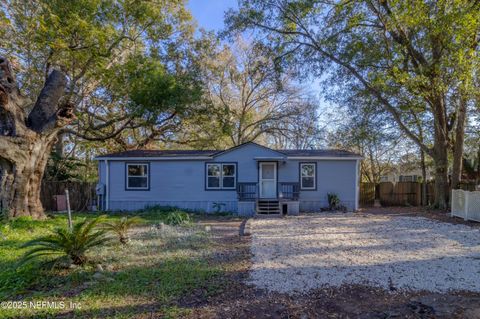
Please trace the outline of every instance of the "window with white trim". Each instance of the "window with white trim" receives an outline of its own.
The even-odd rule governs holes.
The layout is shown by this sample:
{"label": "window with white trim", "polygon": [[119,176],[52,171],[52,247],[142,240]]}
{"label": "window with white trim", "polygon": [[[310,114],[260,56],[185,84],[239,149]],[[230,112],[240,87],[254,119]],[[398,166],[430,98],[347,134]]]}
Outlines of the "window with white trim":
{"label": "window with white trim", "polygon": [[236,189],[236,164],[232,163],[206,163],[206,174],[207,172],[206,181],[206,189]]}
{"label": "window with white trim", "polygon": [[126,189],[131,190],[149,190],[149,165],[146,163],[127,163],[126,167],[127,173],[127,182]]}
{"label": "window with white trim", "polygon": [[316,164],[314,163],[301,163],[300,165],[301,185],[301,189],[306,190],[315,190],[316,188]]}

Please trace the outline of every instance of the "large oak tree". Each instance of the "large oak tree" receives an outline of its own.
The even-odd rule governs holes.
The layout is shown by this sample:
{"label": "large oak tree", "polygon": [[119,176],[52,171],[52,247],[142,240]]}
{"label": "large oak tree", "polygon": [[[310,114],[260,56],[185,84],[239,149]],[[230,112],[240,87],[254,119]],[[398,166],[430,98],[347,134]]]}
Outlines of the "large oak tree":
{"label": "large oak tree", "polygon": [[43,217],[43,209],[39,199],[39,189],[47,161],[55,144],[65,134],[96,142],[121,137],[126,131],[141,132],[143,146],[154,138],[171,131],[176,125],[190,100],[186,97],[197,90],[188,71],[188,59],[180,53],[186,51],[193,30],[189,13],[185,10],[184,1],[89,0],[73,1],[49,0],[36,1],[24,0],[2,1],[0,12],[1,69],[0,80],[0,208],[7,211],[10,217],[24,216]]}
{"label": "large oak tree", "polygon": [[[277,49],[287,63],[296,62],[303,71],[319,76],[329,76],[331,82],[346,89],[360,88],[372,96],[390,115],[404,135],[413,141],[435,162],[435,192],[436,206],[443,208],[447,207],[448,184],[449,150],[454,149],[453,180],[458,180],[463,149],[463,139],[466,117],[478,65],[478,48],[480,28],[480,1],[419,0],[406,2],[397,0],[332,1],[298,0],[241,0],[237,12],[231,11],[227,20],[230,30],[236,31],[254,27],[258,34],[264,33],[263,39]],[[429,126],[433,127],[433,145],[426,144],[405,121],[405,117],[409,119],[412,111],[429,120]]]}

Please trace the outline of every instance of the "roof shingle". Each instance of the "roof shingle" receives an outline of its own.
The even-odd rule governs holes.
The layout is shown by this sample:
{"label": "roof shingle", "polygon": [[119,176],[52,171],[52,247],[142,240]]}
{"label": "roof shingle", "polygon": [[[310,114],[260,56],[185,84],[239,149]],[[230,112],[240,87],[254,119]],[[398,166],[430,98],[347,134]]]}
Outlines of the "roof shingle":
{"label": "roof shingle", "polygon": [[[99,158],[139,158],[146,157],[144,158],[163,157],[190,157],[209,156],[213,156],[217,153],[224,152],[217,150],[130,150],[126,151],[118,152],[99,156]],[[283,150],[275,150],[277,151],[286,155],[286,156],[305,157],[340,157],[351,158],[360,157],[361,155],[351,152],[343,150],[329,149],[299,150],[301,149],[285,149]]]}

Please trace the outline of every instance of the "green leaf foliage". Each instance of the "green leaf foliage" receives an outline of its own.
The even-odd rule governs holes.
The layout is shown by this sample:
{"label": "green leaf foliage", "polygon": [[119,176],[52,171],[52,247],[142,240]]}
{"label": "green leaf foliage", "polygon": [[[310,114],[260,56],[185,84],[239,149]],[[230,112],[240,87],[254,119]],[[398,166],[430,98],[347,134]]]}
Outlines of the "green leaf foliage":
{"label": "green leaf foliage", "polygon": [[117,237],[120,243],[126,244],[131,240],[128,233],[131,228],[136,225],[140,224],[143,220],[139,217],[135,216],[133,217],[123,217],[119,220],[117,220],[103,223],[103,227],[106,231],[114,233]]}
{"label": "green leaf foliage", "polygon": [[52,231],[50,235],[44,236],[27,242],[20,247],[23,248],[32,248],[26,252],[20,261],[20,266],[34,259],[44,257],[54,257],[53,262],[55,263],[64,260],[68,260],[77,265],[84,265],[88,260],[86,253],[92,248],[105,244],[111,239],[106,236],[106,231],[97,227],[104,219],[103,215],[98,217],[84,220],[75,224],[72,230],[65,228],[58,228]]}

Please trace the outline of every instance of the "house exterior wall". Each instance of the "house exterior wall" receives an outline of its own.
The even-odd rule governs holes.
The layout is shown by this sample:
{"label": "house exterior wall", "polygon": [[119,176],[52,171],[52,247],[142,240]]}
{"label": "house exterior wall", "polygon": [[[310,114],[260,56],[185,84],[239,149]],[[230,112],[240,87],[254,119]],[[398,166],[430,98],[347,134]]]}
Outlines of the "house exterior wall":
{"label": "house exterior wall", "polygon": [[300,163],[316,163],[316,190],[300,190],[299,200],[300,202],[300,211],[304,212],[309,211],[317,211],[324,207],[328,207],[327,193],[334,193],[338,195],[342,204],[346,206],[348,210],[355,210],[356,186],[356,160],[290,160],[279,166],[279,182],[300,182]]}
{"label": "house exterior wall", "polygon": [[[215,212],[214,203],[224,203],[223,210],[248,215],[250,210],[253,214],[254,203],[238,203],[236,190],[206,190],[206,162],[237,163],[237,183],[248,182],[258,182],[258,161],[253,158],[279,157],[283,154],[253,144],[249,144],[244,146],[221,154],[210,160],[150,160],[146,158],[140,161],[125,159],[108,161],[108,173],[104,161],[99,161],[99,172],[100,182],[107,185],[108,210],[135,210],[154,205],[174,206],[186,209]],[[356,177],[356,160],[288,160],[278,162],[278,182],[299,182],[299,168],[300,162],[317,162],[316,190],[308,191],[301,190],[299,207],[300,211],[317,211],[321,208],[328,206],[327,193],[332,192],[338,195],[342,203],[350,210],[355,209]],[[126,163],[149,163],[150,172],[149,177],[149,190],[126,190]],[[105,180],[108,175],[110,180]]]}

